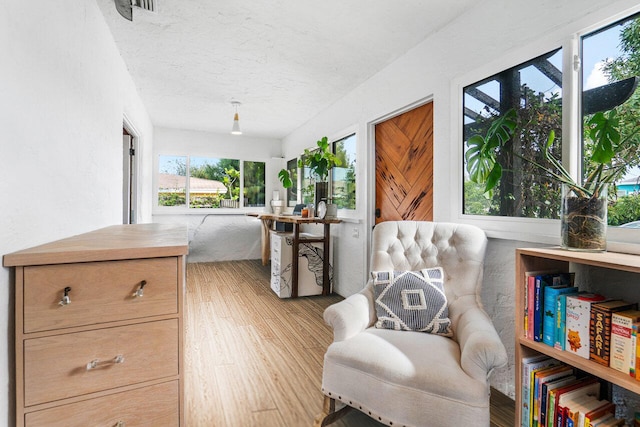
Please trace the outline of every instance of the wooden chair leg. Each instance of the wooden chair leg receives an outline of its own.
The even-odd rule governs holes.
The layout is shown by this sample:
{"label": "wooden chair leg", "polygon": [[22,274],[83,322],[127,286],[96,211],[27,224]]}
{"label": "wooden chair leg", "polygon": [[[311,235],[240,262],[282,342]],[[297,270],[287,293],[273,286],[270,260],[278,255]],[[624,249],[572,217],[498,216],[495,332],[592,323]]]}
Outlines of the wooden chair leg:
{"label": "wooden chair leg", "polygon": [[335,410],[336,406],[336,402],[335,399],[324,396],[323,410],[322,413],[316,416],[314,422],[314,427],[323,427],[327,426],[331,424],[348,413],[352,409],[350,406],[346,405],[338,411]]}

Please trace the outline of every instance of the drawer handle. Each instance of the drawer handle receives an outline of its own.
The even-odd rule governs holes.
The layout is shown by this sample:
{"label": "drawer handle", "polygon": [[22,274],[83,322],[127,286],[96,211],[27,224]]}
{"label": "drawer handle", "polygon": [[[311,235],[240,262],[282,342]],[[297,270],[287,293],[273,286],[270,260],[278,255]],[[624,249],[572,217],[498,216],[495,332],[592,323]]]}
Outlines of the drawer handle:
{"label": "drawer handle", "polygon": [[95,359],[86,364],[86,369],[88,371],[114,364],[123,364],[125,359],[123,355],[116,355],[113,359],[102,361],[99,359]]}
{"label": "drawer handle", "polygon": [[71,287],[65,287],[63,291],[63,295],[59,303],[60,306],[65,306],[70,304],[71,302],[69,295],[70,290],[71,292]]}
{"label": "drawer handle", "polygon": [[144,288],[147,283],[146,280],[142,280],[139,287],[133,294],[134,297],[143,297],[144,293]]}

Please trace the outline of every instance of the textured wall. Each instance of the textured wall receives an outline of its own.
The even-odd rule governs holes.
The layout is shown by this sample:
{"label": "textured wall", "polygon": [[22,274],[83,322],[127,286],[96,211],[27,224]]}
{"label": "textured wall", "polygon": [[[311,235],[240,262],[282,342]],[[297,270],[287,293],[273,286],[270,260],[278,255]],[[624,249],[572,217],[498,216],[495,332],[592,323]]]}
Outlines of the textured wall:
{"label": "textured wall", "polygon": [[[28,247],[121,222],[122,198],[122,126],[125,113],[143,137],[141,153],[149,153],[145,163],[150,163],[152,127],[102,16],[94,1],[76,0],[62,0],[53,2],[0,1],[0,50],[4,58],[0,70],[0,123],[3,133],[0,142],[0,191],[4,202],[0,203],[0,255]],[[0,405],[0,425],[15,425],[13,412],[14,374],[11,359],[14,350],[12,340],[13,317],[12,298],[12,276],[8,268],[0,270],[0,328],[7,338],[0,341]],[[142,196],[148,201],[151,186],[144,169],[141,174]],[[147,203],[142,203],[143,221],[151,218]]]}

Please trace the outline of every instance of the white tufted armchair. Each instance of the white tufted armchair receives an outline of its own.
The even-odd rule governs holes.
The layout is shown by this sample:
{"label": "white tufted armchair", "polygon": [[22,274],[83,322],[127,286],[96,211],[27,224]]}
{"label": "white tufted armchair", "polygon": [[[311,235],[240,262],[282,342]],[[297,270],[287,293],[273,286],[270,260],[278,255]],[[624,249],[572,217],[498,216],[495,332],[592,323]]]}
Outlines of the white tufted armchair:
{"label": "white tufted armchair", "polygon": [[484,232],[474,226],[446,223],[400,221],[379,223],[374,229],[371,258],[371,271],[397,270],[416,270],[438,266],[443,267],[445,292],[454,333],[452,338],[422,332],[402,331],[375,328],[376,314],[372,281],[361,292],[327,308],[324,314],[325,321],[333,328],[334,338],[324,357],[322,390],[325,396],[323,412],[315,420],[316,427],[330,424],[352,407],[389,426],[489,426],[489,376],[493,369],[507,362],[506,350],[480,302],[486,239]]}

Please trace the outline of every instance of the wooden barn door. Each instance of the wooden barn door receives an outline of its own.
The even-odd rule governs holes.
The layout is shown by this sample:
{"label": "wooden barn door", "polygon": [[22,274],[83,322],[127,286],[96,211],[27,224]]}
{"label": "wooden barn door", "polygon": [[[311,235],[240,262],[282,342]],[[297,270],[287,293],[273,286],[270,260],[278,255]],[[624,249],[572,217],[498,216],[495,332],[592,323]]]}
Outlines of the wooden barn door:
{"label": "wooden barn door", "polygon": [[429,103],[375,125],[376,187],[376,223],[392,220],[433,220],[433,101]]}

